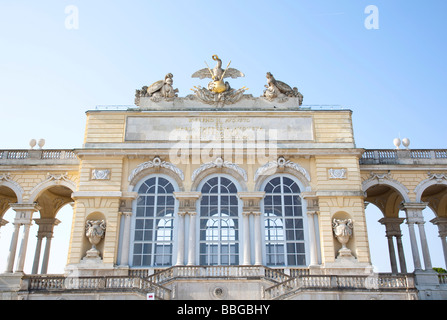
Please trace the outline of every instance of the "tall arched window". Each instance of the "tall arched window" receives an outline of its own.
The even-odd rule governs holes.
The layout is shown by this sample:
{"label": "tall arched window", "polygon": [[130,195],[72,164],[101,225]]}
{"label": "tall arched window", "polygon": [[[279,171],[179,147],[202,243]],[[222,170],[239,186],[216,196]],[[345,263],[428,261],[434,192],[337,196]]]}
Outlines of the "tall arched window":
{"label": "tall arched window", "polygon": [[285,176],[277,176],[268,181],[264,189],[266,193],[263,203],[264,213],[265,247],[266,264],[269,266],[305,266],[306,262],[304,220],[300,195],[300,189],[297,183],[291,179]]}
{"label": "tall arched window", "polygon": [[237,187],[232,181],[224,177],[219,176],[211,178],[205,182],[201,189],[202,195],[200,203],[200,238],[199,240],[200,254],[199,260],[201,265],[239,265],[239,204],[237,196]]}
{"label": "tall arched window", "polygon": [[156,176],[148,179],[138,188],[139,197],[137,201],[136,210],[133,228],[133,246],[132,250],[133,266],[143,266],[147,267],[156,266],[172,266],[172,260],[174,232],[174,219],[175,199],[173,195],[174,189],[173,185],[165,178]]}

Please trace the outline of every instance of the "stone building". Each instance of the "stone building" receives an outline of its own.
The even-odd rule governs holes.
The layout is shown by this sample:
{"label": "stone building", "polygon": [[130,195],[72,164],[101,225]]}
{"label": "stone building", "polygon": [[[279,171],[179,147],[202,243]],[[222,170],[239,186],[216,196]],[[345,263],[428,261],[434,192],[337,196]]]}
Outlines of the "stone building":
{"label": "stone building", "polygon": [[[215,56],[218,65],[210,73],[212,80],[206,88],[196,87],[192,95],[180,98],[173,87],[172,74],[148,87],[137,90],[135,106],[118,108],[106,107],[87,111],[83,148],[73,150],[2,150],[0,154],[0,219],[9,208],[15,210],[14,228],[6,269],[0,276],[0,295],[4,299],[146,299],[148,292],[158,299],[441,299],[447,298],[446,279],[432,270],[430,254],[447,255],[447,150],[366,150],[356,146],[352,126],[352,111],[340,108],[314,108],[302,106],[302,94],[268,74],[268,85],[261,97],[244,94],[245,88],[234,90],[223,79],[227,70],[232,77],[244,75],[235,69],[219,69],[219,58]],[[366,225],[365,206],[368,202],[381,210],[388,240],[391,274],[375,273],[371,265],[370,246]],[[54,226],[58,224],[57,213],[67,203],[74,205],[69,252],[64,275],[46,275]],[[432,253],[427,245],[422,210],[429,206],[438,217],[430,222],[438,226],[444,252]],[[404,221],[409,229],[412,257],[405,257],[401,238]],[[26,250],[36,251],[32,274],[24,274],[23,269]],[[39,225],[37,248],[27,248],[31,223]],[[407,270],[406,259],[413,259],[415,271]],[[399,210],[405,210],[406,220],[398,217]],[[1,227],[9,222],[1,218]],[[43,249],[43,261],[39,261]]]}

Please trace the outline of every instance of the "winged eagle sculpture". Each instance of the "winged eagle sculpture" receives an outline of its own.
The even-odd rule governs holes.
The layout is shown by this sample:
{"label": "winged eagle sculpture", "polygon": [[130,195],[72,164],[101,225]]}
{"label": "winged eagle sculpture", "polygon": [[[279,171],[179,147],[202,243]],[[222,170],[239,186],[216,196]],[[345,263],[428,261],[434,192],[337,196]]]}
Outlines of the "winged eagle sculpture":
{"label": "winged eagle sculpture", "polygon": [[230,90],[228,82],[224,83],[223,79],[232,77],[231,78],[235,79],[239,77],[245,77],[245,75],[240,71],[234,68],[229,68],[231,61],[228,64],[225,70],[222,67],[222,61],[217,55],[213,55],[212,59],[217,62],[216,66],[212,70],[208,67],[200,70],[196,72],[192,75],[192,78],[198,78],[202,79],[206,78],[210,78],[213,80],[208,87],[210,91],[217,93],[221,93]]}
{"label": "winged eagle sculpture", "polygon": [[225,69],[222,68],[222,60],[217,55],[213,55],[212,58],[216,62],[216,66],[212,70],[205,61],[207,67],[197,71],[192,75],[192,78],[196,78],[203,79],[208,78],[212,79],[207,88],[198,87],[194,87],[193,91],[195,92],[197,97],[204,102],[210,104],[219,104],[220,102],[230,104],[235,103],[241,99],[244,91],[248,89],[244,87],[238,90],[232,89],[229,83],[224,81],[225,78],[231,78],[235,79],[239,77],[245,77],[244,73],[234,68],[230,68],[231,60]]}

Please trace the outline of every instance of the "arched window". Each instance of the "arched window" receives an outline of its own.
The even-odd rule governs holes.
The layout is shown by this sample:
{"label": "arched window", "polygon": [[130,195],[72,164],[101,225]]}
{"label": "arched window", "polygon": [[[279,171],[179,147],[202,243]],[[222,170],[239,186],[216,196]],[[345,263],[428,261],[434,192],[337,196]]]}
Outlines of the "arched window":
{"label": "arched window", "polygon": [[237,196],[237,189],[234,183],[227,178],[219,176],[211,178],[205,182],[201,190],[202,196],[200,203],[200,238],[199,240],[200,254],[199,260],[201,265],[239,265],[239,204]]}
{"label": "arched window", "polygon": [[265,245],[266,266],[306,266],[306,258],[304,232],[304,221],[300,193],[300,189],[297,183],[291,179],[285,176],[277,176],[268,181],[264,189],[266,193],[265,197],[263,201],[264,215]]}
{"label": "arched window", "polygon": [[143,266],[147,267],[156,266],[172,266],[172,261],[174,230],[174,219],[175,199],[173,195],[174,189],[173,185],[165,178],[156,176],[148,179],[142,183],[138,190],[139,195],[136,206],[136,210],[133,229],[134,230],[133,237],[132,266]]}

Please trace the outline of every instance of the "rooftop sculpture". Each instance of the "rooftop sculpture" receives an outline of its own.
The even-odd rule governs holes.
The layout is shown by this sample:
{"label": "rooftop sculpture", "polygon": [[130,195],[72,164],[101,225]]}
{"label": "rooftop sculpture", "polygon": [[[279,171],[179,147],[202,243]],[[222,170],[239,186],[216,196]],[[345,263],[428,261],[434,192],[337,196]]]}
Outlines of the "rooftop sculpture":
{"label": "rooftop sculpture", "polygon": [[228,104],[233,104],[239,101],[242,97],[245,90],[248,90],[244,87],[237,90],[233,89],[228,82],[224,82],[224,79],[230,77],[233,79],[246,76],[240,71],[233,68],[229,68],[231,61],[227,65],[226,70],[222,69],[222,60],[216,55],[212,55],[213,60],[217,62],[216,66],[211,70],[206,62],[207,67],[196,72],[192,76],[192,78],[199,78],[201,79],[208,78],[212,79],[207,88],[197,87],[195,85],[193,91],[198,99],[207,104],[215,104],[216,106]]}
{"label": "rooftop sculpture", "polygon": [[[156,103],[164,101],[175,103],[176,99],[184,104],[187,101],[198,101],[204,104],[221,108],[227,105],[233,105],[244,99],[248,99],[252,101],[248,104],[259,104],[259,98],[254,98],[249,94],[244,94],[248,88],[244,87],[237,89],[232,88],[228,82],[223,79],[230,78],[235,79],[241,77],[245,77],[244,73],[234,68],[230,67],[231,61],[229,61],[225,69],[222,66],[222,61],[216,54],[211,57],[216,62],[216,66],[212,70],[205,61],[206,68],[201,69],[192,74],[192,78],[196,78],[203,79],[207,78],[211,80],[206,87],[194,86],[191,90],[195,93],[184,98],[178,98],[178,89],[173,89],[173,76],[170,72],[166,75],[164,80],[160,80],[149,86],[145,86],[140,90],[136,90],[135,104],[139,106],[141,98],[147,98]],[[268,71],[266,90],[261,94],[260,99],[264,100],[263,104],[267,103],[283,104],[293,98],[293,101],[289,104],[298,107],[302,105],[303,97],[296,87],[293,88],[284,82],[276,80],[272,74]]]}

